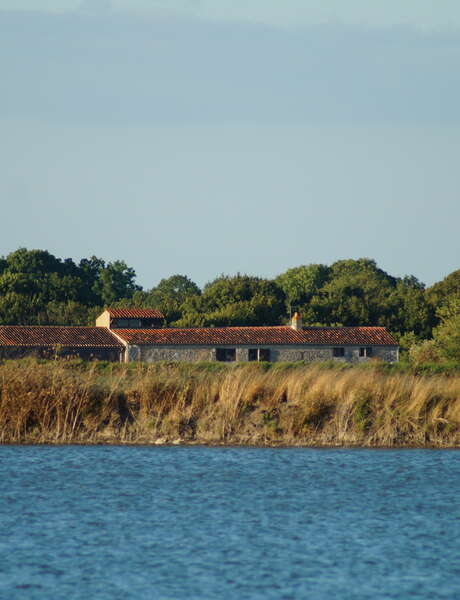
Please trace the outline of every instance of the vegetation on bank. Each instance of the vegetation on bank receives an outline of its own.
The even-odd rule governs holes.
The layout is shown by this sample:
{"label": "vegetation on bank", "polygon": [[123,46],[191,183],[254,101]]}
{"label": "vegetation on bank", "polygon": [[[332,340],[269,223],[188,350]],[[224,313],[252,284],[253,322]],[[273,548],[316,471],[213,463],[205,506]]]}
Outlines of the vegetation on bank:
{"label": "vegetation on bank", "polygon": [[377,363],[353,366],[344,364],[252,363],[231,365],[219,363],[188,364],[184,363],[131,364],[87,363],[80,361],[43,361],[29,359],[18,361],[4,361],[0,366],[0,443],[180,443],[266,445],[310,445],[419,446],[451,447],[460,445],[460,371],[453,364],[445,367],[445,372],[421,371],[409,365],[388,365]]}

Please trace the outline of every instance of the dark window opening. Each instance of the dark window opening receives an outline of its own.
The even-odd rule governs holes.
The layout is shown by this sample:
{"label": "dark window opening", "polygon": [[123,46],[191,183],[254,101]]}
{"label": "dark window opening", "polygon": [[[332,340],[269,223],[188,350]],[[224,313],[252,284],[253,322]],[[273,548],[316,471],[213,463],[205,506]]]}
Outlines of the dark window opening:
{"label": "dark window opening", "polygon": [[341,347],[336,347],[334,348],[333,349],[333,357],[344,357],[345,355],[345,348]]}
{"label": "dark window opening", "polygon": [[140,320],[138,319],[114,319],[111,326],[114,330],[115,328],[126,329],[136,329],[141,328],[142,324]]}
{"label": "dark window opening", "polygon": [[222,362],[232,362],[236,360],[236,349],[234,348],[216,348],[216,360]]}
{"label": "dark window opening", "polygon": [[270,351],[271,350],[262,348],[260,349],[259,350],[259,361],[271,362],[270,361]]}
{"label": "dark window opening", "polygon": [[372,347],[364,347],[366,348],[361,347],[359,350],[359,356],[362,357],[371,357],[372,355]]}
{"label": "dark window opening", "polygon": [[269,362],[270,360],[270,349],[264,348],[250,348],[248,352],[248,360],[251,361],[262,361]]}
{"label": "dark window opening", "polygon": [[144,319],[142,320],[141,321],[141,328],[161,328],[162,326],[162,320],[160,319]]}
{"label": "dark window opening", "polygon": [[129,321],[127,320],[122,319],[112,320],[112,328],[129,328]]}

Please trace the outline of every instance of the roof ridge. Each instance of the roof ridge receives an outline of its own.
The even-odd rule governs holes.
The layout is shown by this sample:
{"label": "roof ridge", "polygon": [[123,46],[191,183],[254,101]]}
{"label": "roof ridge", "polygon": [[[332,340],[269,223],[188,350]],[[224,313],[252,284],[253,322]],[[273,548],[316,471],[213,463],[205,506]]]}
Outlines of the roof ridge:
{"label": "roof ridge", "polygon": [[264,329],[292,329],[290,325],[279,325],[271,326],[268,325],[264,326],[230,326],[208,327],[192,327],[188,328],[166,327],[156,327],[134,328],[117,328],[112,330],[117,331],[133,331],[137,332],[166,331],[200,331],[207,330],[205,331],[227,330],[233,330]]}
{"label": "roof ridge", "polygon": [[241,326],[236,326],[198,327],[181,328],[175,327],[155,327],[133,328],[128,328],[124,327],[115,329],[118,331],[135,331],[139,332],[144,331],[200,331],[204,330],[208,331],[225,330],[231,330],[266,329],[286,329],[295,331],[314,330],[340,330],[373,329],[380,329],[387,330],[386,326],[303,326],[300,330],[295,330],[289,325],[245,325]]}
{"label": "roof ridge", "polygon": [[48,328],[65,328],[69,329],[73,328],[88,329],[106,329],[110,331],[107,327],[94,326],[88,325],[0,325],[0,327],[5,328],[41,328],[39,329]]}
{"label": "roof ridge", "polygon": [[369,325],[347,326],[310,326],[306,325],[301,328],[304,329],[341,329],[339,330],[348,329],[386,329],[386,327],[384,326]]}

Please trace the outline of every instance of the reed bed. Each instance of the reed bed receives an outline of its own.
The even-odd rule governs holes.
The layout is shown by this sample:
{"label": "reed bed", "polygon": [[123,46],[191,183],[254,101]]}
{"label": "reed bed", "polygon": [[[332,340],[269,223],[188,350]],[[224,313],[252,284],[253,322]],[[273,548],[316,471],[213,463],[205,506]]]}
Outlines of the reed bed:
{"label": "reed bed", "polygon": [[379,366],[342,368],[325,365],[284,365],[248,364],[230,365],[164,363],[151,365],[87,364],[76,361],[49,361],[23,360],[0,363],[0,443],[86,443],[179,444],[294,445],[322,446],[353,445],[373,447],[412,446],[454,447],[460,446],[460,374],[419,376],[409,372],[386,371]]}

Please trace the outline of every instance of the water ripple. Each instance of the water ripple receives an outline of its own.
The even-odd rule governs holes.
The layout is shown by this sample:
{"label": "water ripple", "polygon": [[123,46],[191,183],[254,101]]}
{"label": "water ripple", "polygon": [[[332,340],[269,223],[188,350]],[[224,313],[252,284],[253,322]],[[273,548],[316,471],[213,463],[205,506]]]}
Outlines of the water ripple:
{"label": "water ripple", "polygon": [[429,450],[321,450],[307,449],[96,447],[2,447],[0,451],[0,598],[38,600],[54,598],[103,600],[108,599],[281,599],[300,598],[321,599],[460,598],[460,505],[460,452]]}

